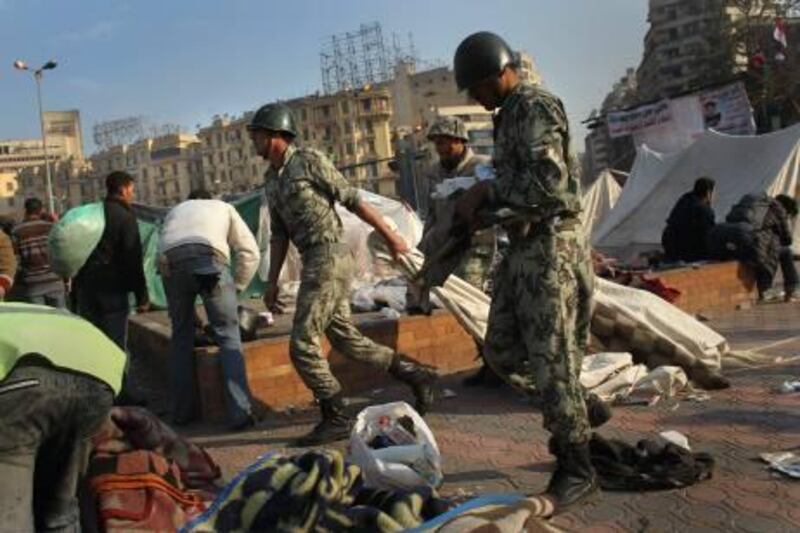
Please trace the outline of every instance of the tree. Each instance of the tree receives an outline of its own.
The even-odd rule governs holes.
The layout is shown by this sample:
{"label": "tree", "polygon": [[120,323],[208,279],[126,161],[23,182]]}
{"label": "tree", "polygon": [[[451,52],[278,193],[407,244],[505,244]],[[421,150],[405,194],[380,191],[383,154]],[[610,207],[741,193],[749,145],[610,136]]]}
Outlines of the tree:
{"label": "tree", "polygon": [[[727,7],[733,8],[729,21],[729,41],[735,62],[744,68],[746,84],[751,102],[756,110],[756,115],[761,131],[771,131],[775,118],[779,118],[781,127],[800,121],[800,18],[800,0],[726,0]],[[788,47],[786,51],[773,36],[778,18],[786,23]]]}

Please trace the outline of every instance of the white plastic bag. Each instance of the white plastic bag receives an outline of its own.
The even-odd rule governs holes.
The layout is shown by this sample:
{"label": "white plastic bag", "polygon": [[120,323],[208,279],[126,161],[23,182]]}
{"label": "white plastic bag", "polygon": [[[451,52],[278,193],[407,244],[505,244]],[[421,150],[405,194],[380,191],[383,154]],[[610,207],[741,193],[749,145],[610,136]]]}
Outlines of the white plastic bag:
{"label": "white plastic bag", "polygon": [[[361,468],[366,487],[388,489],[411,489],[426,485],[436,488],[440,486],[443,480],[440,451],[431,430],[417,412],[405,402],[396,402],[364,408],[359,414],[352,430],[348,447],[347,459]],[[370,444],[377,436],[393,441],[396,445],[378,449],[371,448]],[[407,431],[404,425],[399,422],[403,418],[406,425],[413,424],[413,434]]]}

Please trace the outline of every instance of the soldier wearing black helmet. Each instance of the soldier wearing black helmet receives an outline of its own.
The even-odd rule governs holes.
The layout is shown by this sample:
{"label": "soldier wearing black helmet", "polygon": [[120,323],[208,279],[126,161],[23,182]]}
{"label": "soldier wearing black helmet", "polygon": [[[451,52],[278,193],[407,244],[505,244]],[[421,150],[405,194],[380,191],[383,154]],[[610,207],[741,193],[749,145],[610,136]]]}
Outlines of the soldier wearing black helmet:
{"label": "soldier wearing black helmet", "polygon": [[295,442],[300,446],[321,444],[348,437],[351,420],[345,415],[340,383],[333,375],[322,353],[322,335],[326,335],[334,348],[344,356],[389,372],[392,376],[411,387],[415,396],[417,410],[423,415],[431,405],[437,376],[435,371],[363,336],[354,325],[350,317],[349,292],[353,269],[353,257],[344,239],[342,223],[335,209],[337,201],[370,225],[384,238],[394,256],[408,252],[409,247],[400,236],[390,229],[376,210],[361,200],[357,189],[351,186],[325,155],[316,150],[296,147],[294,142],[297,132],[292,111],[283,104],[267,104],[256,112],[248,128],[257,153],[271,164],[265,175],[265,195],[271,218],[271,245],[268,281],[264,301],[269,309],[278,312],[278,279],[290,241],[297,247],[302,259],[301,281],[290,341],[290,355],[295,369],[319,402],[322,420],[310,433]]}
{"label": "soldier wearing black helmet", "polygon": [[538,395],[546,429],[551,432],[550,450],[557,458],[557,467],[546,490],[560,511],[590,496],[598,487],[588,448],[590,421],[596,426],[611,417],[607,407],[593,399],[588,413],[578,375],[588,342],[593,280],[588,244],[579,220],[580,204],[579,181],[569,166],[569,131],[566,113],[560,100],[540,87],[521,81],[516,70],[516,55],[502,38],[487,31],[468,36],[458,47],[454,61],[457,86],[489,110],[498,110],[495,119],[494,165],[497,179],[476,184],[459,199],[457,210],[475,228],[479,208],[509,208],[517,216],[506,226],[511,244],[495,278],[484,356],[496,372],[512,383]]}

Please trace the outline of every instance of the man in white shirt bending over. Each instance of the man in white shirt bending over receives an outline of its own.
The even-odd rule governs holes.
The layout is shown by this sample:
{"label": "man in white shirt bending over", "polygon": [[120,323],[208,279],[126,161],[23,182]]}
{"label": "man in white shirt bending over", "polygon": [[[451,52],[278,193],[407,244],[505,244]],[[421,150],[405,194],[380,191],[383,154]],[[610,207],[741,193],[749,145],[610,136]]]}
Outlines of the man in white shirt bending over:
{"label": "man in white shirt bending over", "polygon": [[[242,430],[254,426],[250,391],[247,384],[237,312],[238,306],[237,293],[246,288],[257,270],[260,258],[259,249],[253,234],[233,206],[220,200],[214,200],[206,190],[196,190],[191,193],[188,199],[172,209],[164,220],[159,247],[159,264],[166,294],[172,327],[170,377],[171,381],[173,422],[178,425],[187,424],[195,418],[197,412],[193,357],[195,322],[195,304],[197,296],[201,297],[220,352],[225,388],[228,420],[232,430]],[[231,274],[231,254],[234,260]]]}

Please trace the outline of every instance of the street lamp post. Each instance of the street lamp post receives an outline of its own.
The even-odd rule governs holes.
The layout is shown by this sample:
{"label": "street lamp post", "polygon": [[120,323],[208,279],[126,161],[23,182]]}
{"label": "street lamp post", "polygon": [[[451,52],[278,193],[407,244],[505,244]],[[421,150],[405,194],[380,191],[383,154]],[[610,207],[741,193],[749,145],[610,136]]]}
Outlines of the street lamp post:
{"label": "street lamp post", "polygon": [[[56,215],[55,206],[48,152],[46,132],[42,103],[41,86],[44,71],[56,68],[57,62],[50,60],[41,67],[32,72],[37,88],[37,100],[39,113],[41,133],[45,163],[46,177],[46,189],[49,212]],[[14,67],[19,70],[30,71],[27,63],[21,60],[14,61]]]}

